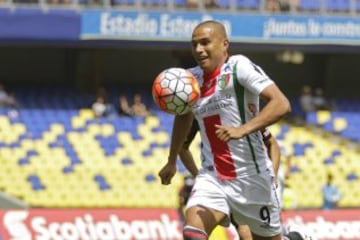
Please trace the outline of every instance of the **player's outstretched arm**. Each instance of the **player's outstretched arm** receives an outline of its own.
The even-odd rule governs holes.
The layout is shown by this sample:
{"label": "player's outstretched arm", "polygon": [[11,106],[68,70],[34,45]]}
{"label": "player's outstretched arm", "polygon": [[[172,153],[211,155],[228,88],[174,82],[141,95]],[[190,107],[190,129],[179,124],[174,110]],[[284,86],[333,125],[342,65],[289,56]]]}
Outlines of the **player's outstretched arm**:
{"label": "player's outstretched arm", "polygon": [[183,115],[176,115],[174,121],[172,133],[171,142],[168,160],[164,167],[160,170],[159,175],[161,179],[161,184],[167,185],[171,183],[171,178],[175,175],[176,171],[176,161],[179,153],[183,145],[185,139],[190,129],[193,119],[193,115],[191,112]]}

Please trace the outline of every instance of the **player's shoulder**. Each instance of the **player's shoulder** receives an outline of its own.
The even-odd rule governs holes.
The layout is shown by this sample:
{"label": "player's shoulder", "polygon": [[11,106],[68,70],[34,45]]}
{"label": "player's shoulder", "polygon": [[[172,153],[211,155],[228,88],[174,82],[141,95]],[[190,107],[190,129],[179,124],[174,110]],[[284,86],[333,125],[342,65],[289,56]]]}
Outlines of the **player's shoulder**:
{"label": "player's shoulder", "polygon": [[240,54],[235,54],[237,55],[233,55],[229,57],[229,61],[228,62],[232,64],[250,64],[251,62],[251,61],[247,56]]}

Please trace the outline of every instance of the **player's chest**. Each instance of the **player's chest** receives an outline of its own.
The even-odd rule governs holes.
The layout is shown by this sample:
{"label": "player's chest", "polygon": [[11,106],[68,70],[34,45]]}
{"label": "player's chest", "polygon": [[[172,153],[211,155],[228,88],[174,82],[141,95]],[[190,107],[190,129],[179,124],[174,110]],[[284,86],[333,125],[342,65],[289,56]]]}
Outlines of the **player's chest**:
{"label": "player's chest", "polygon": [[232,82],[233,80],[231,76],[220,76],[215,80],[210,82],[206,82],[207,86],[202,85],[201,96],[193,108],[195,115],[200,115],[204,116],[213,114],[215,112],[219,113],[220,112],[229,110],[235,105],[236,94]]}
{"label": "player's chest", "polygon": [[217,76],[209,79],[200,79],[199,84],[200,82],[201,98],[205,98],[209,97],[213,95],[221,94],[233,88],[233,80],[234,82],[233,75],[230,73],[223,72],[225,73],[221,73]]}

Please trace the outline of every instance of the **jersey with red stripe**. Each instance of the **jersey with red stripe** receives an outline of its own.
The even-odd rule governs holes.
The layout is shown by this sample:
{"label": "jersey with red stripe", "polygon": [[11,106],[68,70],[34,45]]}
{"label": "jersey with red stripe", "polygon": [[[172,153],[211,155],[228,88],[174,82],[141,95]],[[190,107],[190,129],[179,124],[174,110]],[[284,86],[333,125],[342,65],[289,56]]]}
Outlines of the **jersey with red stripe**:
{"label": "jersey with red stripe", "polygon": [[205,169],[212,165],[215,169],[218,177],[224,180],[229,180],[251,175],[264,171],[269,165],[270,160],[266,152],[260,131],[248,135],[240,139],[233,139],[226,143],[217,138],[215,134],[216,129],[215,125],[233,126],[237,127],[247,122],[258,114],[259,108],[259,96],[261,92],[273,82],[261,68],[242,55],[235,55],[230,57],[226,63],[219,69],[210,74],[204,74],[203,70],[199,67],[189,69],[198,80],[201,90],[201,96],[193,108],[193,112],[198,122],[202,141],[201,152],[202,164]]}

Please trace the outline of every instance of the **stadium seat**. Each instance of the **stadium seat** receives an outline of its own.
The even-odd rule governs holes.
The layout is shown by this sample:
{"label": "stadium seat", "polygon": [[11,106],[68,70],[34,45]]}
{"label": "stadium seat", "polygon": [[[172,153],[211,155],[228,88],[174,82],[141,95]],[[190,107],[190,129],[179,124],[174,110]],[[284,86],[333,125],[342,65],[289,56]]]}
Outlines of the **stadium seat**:
{"label": "stadium seat", "polygon": [[327,0],[326,3],[326,9],[330,11],[349,11],[350,9],[350,0]]}
{"label": "stadium seat", "polygon": [[237,8],[242,9],[259,9],[260,7],[260,0],[236,0],[236,4]]}
{"label": "stadium seat", "polygon": [[174,0],[174,3],[176,7],[186,7],[187,3],[187,0]]}
{"label": "stadium seat", "polygon": [[219,0],[218,3],[218,4],[221,9],[226,9],[230,8],[230,1],[232,0]]}
{"label": "stadium seat", "polygon": [[300,10],[309,11],[316,11],[320,10],[321,6],[321,0],[301,0],[299,6]]}
{"label": "stadium seat", "polygon": [[[51,101],[45,101],[50,97],[44,92],[38,95],[30,92],[32,101],[25,106],[42,106],[42,108],[26,108],[19,111],[21,117],[15,120],[0,112],[0,125],[10,134],[0,133],[0,157],[2,161],[2,170],[0,174],[0,188],[9,193],[22,198],[28,203],[37,207],[141,207],[145,206],[160,207],[176,207],[178,203],[178,191],[182,183],[182,174],[176,174],[171,188],[162,186],[157,175],[160,166],[165,163],[168,152],[174,116],[160,111],[154,111],[154,115],[146,118],[138,118],[122,117],[95,119],[90,108],[78,108],[80,99],[61,104],[54,94]],[[318,190],[325,181],[327,172],[334,173],[337,182],[344,193],[357,196],[359,191],[355,184],[359,182],[360,170],[358,162],[359,154],[340,143],[335,143],[325,136],[319,135],[311,129],[280,123],[270,127],[272,134],[281,140],[287,151],[293,155],[292,171],[288,183],[299,189],[293,189],[296,198],[300,199],[299,207],[309,208],[322,206]],[[333,127],[334,131],[354,137],[358,137],[359,115],[351,112],[329,112],[322,116],[315,112],[314,118]],[[197,164],[200,165],[200,138],[198,134],[190,148],[196,159]],[[342,206],[353,206],[359,204],[359,198],[343,197]],[[185,167],[179,163],[178,168],[180,173],[186,173]],[[302,199],[304,196],[313,196],[315,197]],[[243,5],[249,8],[254,5]],[[44,101],[40,105],[37,101]]]}

